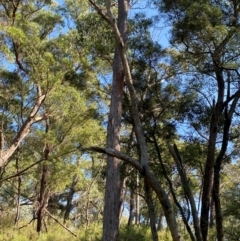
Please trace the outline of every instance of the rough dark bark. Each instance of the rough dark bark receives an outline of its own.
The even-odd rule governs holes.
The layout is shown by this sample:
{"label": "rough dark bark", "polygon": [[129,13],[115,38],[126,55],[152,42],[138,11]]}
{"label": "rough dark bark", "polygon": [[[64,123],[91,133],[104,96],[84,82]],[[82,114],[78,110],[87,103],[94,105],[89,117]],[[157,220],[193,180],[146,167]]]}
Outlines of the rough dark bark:
{"label": "rough dark bark", "polygon": [[[184,224],[189,234],[192,241],[195,241],[195,238],[191,228],[189,224],[184,211],[182,207],[177,199],[176,194],[174,190],[173,184],[166,171],[165,168],[161,155],[160,150],[158,145],[157,140],[154,134],[152,135],[155,147],[161,167],[163,175],[167,181],[169,186],[170,191],[172,195],[173,200],[175,204],[179,210],[180,213]],[[173,151],[171,146],[169,144],[169,150],[177,164],[178,162],[178,157],[176,156],[174,151]]]}
{"label": "rough dark bark", "polygon": [[226,153],[229,140],[229,133],[233,115],[240,97],[240,91],[236,91],[234,99],[228,111],[228,104],[230,97],[230,77],[228,80],[228,90],[226,103],[227,103],[225,107],[224,124],[223,132],[222,143],[221,149],[217,157],[216,162],[214,166],[214,176],[213,189],[212,193],[215,206],[215,216],[217,235],[217,239],[218,241],[222,241],[224,240],[223,219],[220,196],[220,173],[222,166],[225,154]]}
{"label": "rough dark bark", "polygon": [[136,210],[135,221],[135,225],[139,225],[140,223],[140,196],[138,195],[139,191],[139,175],[137,172],[136,177],[136,187],[137,185],[136,192]]}
{"label": "rough dark bark", "polygon": [[[21,176],[19,176],[21,175],[17,176],[17,196],[16,209],[16,213],[14,223],[15,227],[16,226],[18,225],[18,221],[20,217],[20,206],[21,190]],[[16,162],[16,171],[19,172],[19,150],[17,151],[18,153],[17,152]]]}
{"label": "rough dark bark", "polygon": [[212,198],[210,206],[210,219],[209,224],[210,228],[214,227],[215,217],[215,206],[213,198]]}
{"label": "rough dark bark", "polygon": [[[202,241],[202,236],[201,232],[199,219],[195,201],[194,198],[194,196],[191,190],[191,189],[185,170],[182,162],[180,154],[176,145],[175,146],[175,143],[173,147],[169,146],[169,149],[175,161],[179,175],[181,180],[181,184],[183,188],[185,195],[189,202],[191,207],[192,216],[195,234],[195,237],[193,237],[192,232],[189,232],[190,235],[192,240]],[[189,229],[188,225],[187,224],[187,229]]]}
{"label": "rough dark bark", "polygon": [[172,236],[173,241],[178,241],[182,240],[181,236],[179,232],[174,210],[170,200],[167,194],[164,190],[161,185],[155,178],[148,169],[145,169],[145,167],[142,167],[137,160],[134,159],[123,153],[118,151],[111,148],[105,148],[105,149],[97,147],[90,147],[92,148],[88,148],[88,150],[94,151],[106,154],[112,156],[114,156],[126,162],[139,171],[139,172],[142,176],[148,185],[153,189],[157,196],[157,197],[161,204],[163,209],[164,214],[166,218],[167,223]]}
{"label": "rough dark bark", "polygon": [[70,213],[73,207],[73,202],[72,204],[74,193],[75,195],[76,190],[76,186],[78,182],[78,177],[76,173],[73,177],[72,183],[68,194],[66,208],[65,207],[64,220],[64,225],[68,219],[69,220]]}
{"label": "rough dark bark", "polygon": [[[41,232],[43,228],[44,222],[45,211],[48,205],[48,201],[50,194],[49,190],[47,188],[47,183],[49,171],[49,168],[47,163],[43,163],[42,166],[42,170],[40,182],[40,190],[38,199],[37,204],[38,202],[37,217],[37,232]],[[44,154],[44,159],[47,161],[49,159],[49,155],[51,150],[50,146],[47,142],[45,145]],[[49,118],[47,118],[46,121],[46,133],[48,133],[50,127]]]}
{"label": "rough dark bark", "polygon": [[44,165],[43,163],[42,170],[40,185],[40,191],[38,201],[37,219],[37,232],[41,232],[43,228],[44,223],[44,219],[45,209],[46,208],[48,204],[48,200],[49,196],[47,190],[46,191],[47,179],[48,167],[45,163]]}
{"label": "rough dark bark", "polygon": [[[121,197],[122,187],[120,177],[120,166],[121,162],[117,157],[107,156],[107,175],[106,179],[105,200],[104,205],[103,228],[103,241],[115,241],[118,239],[119,231],[119,217],[121,205]],[[122,113],[122,104],[124,81],[124,75],[123,68],[119,52],[118,47],[116,47],[113,63],[113,77],[112,86],[111,101],[109,117],[108,121],[107,134],[107,146],[116,150],[120,150],[120,132]],[[126,41],[126,32],[127,24],[126,26],[127,14],[127,5],[125,1],[118,0],[118,18],[117,25],[120,32],[123,37],[123,41]],[[106,1],[106,6],[108,6],[108,1]]]}
{"label": "rough dark bark", "polygon": [[213,180],[214,165],[215,157],[216,143],[218,131],[218,124],[224,108],[224,81],[222,69],[217,68],[216,73],[216,78],[218,85],[218,95],[216,105],[213,101],[212,114],[210,124],[209,136],[208,147],[207,157],[206,161],[204,174],[203,181],[202,204],[201,213],[201,218],[200,222],[201,230],[203,241],[207,241],[208,230],[209,224],[209,216],[211,196],[212,192]]}
{"label": "rough dark bark", "polygon": [[[156,193],[163,208],[166,218],[173,240],[177,241],[181,240],[181,236],[178,230],[178,226],[176,220],[173,208],[169,199],[166,193],[162,187],[151,174],[149,171],[148,162],[148,153],[147,146],[144,134],[142,125],[139,114],[138,107],[138,101],[132,78],[130,69],[126,53],[127,48],[125,43],[127,20],[127,15],[129,7],[129,1],[121,0],[118,1],[118,20],[116,21],[111,10],[111,1],[105,0],[106,5],[107,15],[104,14],[101,8],[98,7],[94,1],[90,0],[88,1],[94,6],[97,11],[109,24],[112,27],[116,41],[116,43],[123,68],[125,78],[131,101],[131,113],[133,118],[134,124],[134,128],[140,152],[140,166],[141,172],[146,182]],[[116,156],[116,152],[118,149],[106,148],[105,151],[106,153],[106,150],[115,152],[114,154],[109,156],[117,157],[122,155],[119,152]],[[116,231],[113,232],[109,227],[109,232],[114,234],[111,240],[112,241],[118,236]],[[139,168],[139,164],[134,161],[131,161],[132,165]],[[112,196],[106,191],[105,201]],[[103,233],[108,237],[106,230],[108,230],[105,224]],[[107,204],[111,206],[111,203],[105,203],[105,207],[107,208]],[[127,157],[127,159],[129,162],[131,158]],[[108,166],[110,161],[112,159],[108,159]],[[113,160],[111,165],[114,165],[114,158]],[[110,171],[109,176],[106,178],[111,178]],[[126,29],[123,32],[122,26]],[[107,240],[104,235],[103,240]],[[117,165],[115,165],[115,169],[117,169]],[[104,212],[104,216],[108,215]],[[115,222],[114,219],[110,221]],[[112,184],[114,182],[112,178]],[[111,115],[111,108],[110,113]]]}
{"label": "rough dark bark", "polygon": [[[225,82],[223,76],[223,70],[218,68],[216,72],[216,78],[218,85],[218,97],[216,105],[213,104],[211,121],[210,124],[210,130],[208,147],[208,151],[203,182],[202,204],[201,215],[201,229],[203,241],[207,240],[211,199],[211,194],[215,204],[216,226],[218,241],[222,241],[224,239],[223,228],[223,221],[221,207],[219,190],[220,188],[220,173],[223,160],[225,154],[227,149],[229,132],[231,124],[232,117],[236,107],[238,101],[240,96],[240,91],[238,90],[235,94],[230,97],[230,73],[228,77],[227,97],[225,101],[224,100]],[[216,160],[215,158],[216,142],[217,138],[219,121],[221,117],[224,118],[224,128],[222,140],[222,144],[220,152]],[[228,111],[228,104],[232,101],[230,109]],[[225,109],[225,115],[222,114]]]}

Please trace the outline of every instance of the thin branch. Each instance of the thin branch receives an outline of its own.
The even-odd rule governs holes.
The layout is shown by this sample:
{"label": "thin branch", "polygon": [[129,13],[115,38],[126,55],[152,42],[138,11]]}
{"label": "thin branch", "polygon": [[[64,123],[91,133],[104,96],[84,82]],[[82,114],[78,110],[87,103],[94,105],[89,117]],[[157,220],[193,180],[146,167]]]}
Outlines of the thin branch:
{"label": "thin branch", "polygon": [[74,236],[76,237],[78,236],[74,233],[59,221],[47,210],[45,209],[44,211],[56,222],[66,230]]}
{"label": "thin branch", "polygon": [[27,226],[32,223],[33,220],[34,222],[35,218],[33,218],[30,220],[31,221],[26,224],[20,227],[19,226],[19,230]]}
{"label": "thin branch", "polygon": [[1,183],[7,180],[21,175],[28,170],[34,166],[40,163],[46,159],[40,159],[40,160],[34,163],[20,171],[14,174],[1,179],[0,182]]}

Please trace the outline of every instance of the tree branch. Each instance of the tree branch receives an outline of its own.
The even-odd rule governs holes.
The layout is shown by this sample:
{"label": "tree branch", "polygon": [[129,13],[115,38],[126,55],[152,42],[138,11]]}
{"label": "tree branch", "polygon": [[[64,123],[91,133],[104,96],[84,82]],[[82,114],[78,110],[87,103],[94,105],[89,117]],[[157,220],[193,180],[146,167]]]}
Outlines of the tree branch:
{"label": "tree branch", "polygon": [[172,233],[172,237],[174,241],[179,241],[181,240],[181,236],[178,231],[178,227],[176,221],[174,211],[171,203],[166,192],[164,190],[161,185],[151,173],[148,168],[145,168],[145,166],[141,166],[138,162],[138,161],[121,152],[111,148],[89,147],[91,148],[83,149],[85,150],[94,151],[112,156],[122,160],[128,163],[136,169],[142,174],[142,176],[149,186],[153,189],[157,196],[163,208],[166,219],[169,227]]}
{"label": "tree branch", "polygon": [[66,230],[74,236],[76,237],[78,236],[74,233],[59,221],[47,210],[45,209],[44,211],[56,222]]}

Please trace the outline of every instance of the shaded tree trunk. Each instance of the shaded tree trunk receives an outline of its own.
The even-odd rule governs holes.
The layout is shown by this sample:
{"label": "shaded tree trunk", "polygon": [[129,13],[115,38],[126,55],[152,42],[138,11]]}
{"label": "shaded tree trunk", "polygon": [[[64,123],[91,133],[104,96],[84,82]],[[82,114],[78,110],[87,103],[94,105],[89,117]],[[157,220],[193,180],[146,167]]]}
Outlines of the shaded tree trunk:
{"label": "shaded tree trunk", "polygon": [[[21,176],[19,176],[21,175],[17,176],[17,198],[16,209],[16,213],[14,223],[15,227],[16,226],[18,225],[18,221],[20,217],[20,206],[21,190]],[[19,149],[17,150],[16,165],[16,171],[18,174],[19,170]]]}
{"label": "shaded tree trunk", "polygon": [[[183,221],[187,229],[192,240],[202,241],[202,237],[201,232],[199,219],[195,201],[193,193],[192,193],[188,178],[184,168],[182,160],[178,149],[176,145],[174,144],[172,148],[169,144],[169,150],[174,159],[176,163],[177,169],[181,180],[181,184],[183,188],[185,194],[186,200],[190,203],[192,215],[194,229],[195,233],[195,238],[192,231],[188,223],[188,221],[179,202],[176,200],[176,196],[172,188],[172,184],[169,185],[173,195],[176,205],[177,205],[182,216]],[[163,170],[165,169],[163,166]]]}
{"label": "shaded tree trunk", "polygon": [[150,222],[150,224],[152,236],[153,241],[158,241],[158,238],[156,224],[155,212],[152,197],[152,191],[148,184],[145,182],[144,181],[145,194],[146,202],[148,207]]}
{"label": "shaded tree trunk", "polygon": [[130,190],[130,204],[129,202],[130,206],[129,211],[128,226],[132,226],[133,221],[135,213],[134,206],[134,193],[132,187]]}
{"label": "shaded tree trunk", "polygon": [[[211,194],[215,205],[216,225],[217,235],[218,241],[224,240],[223,225],[223,220],[221,208],[220,197],[220,173],[223,160],[224,156],[226,152],[229,138],[229,132],[233,115],[237,104],[240,97],[240,90],[236,91],[231,97],[230,94],[230,74],[228,71],[227,85],[227,97],[224,102],[225,81],[223,75],[223,70],[218,67],[216,71],[216,78],[218,85],[218,97],[216,105],[213,102],[213,111],[210,124],[210,131],[208,147],[208,151],[203,182],[202,204],[201,215],[201,228],[203,239],[203,241],[207,240],[209,221],[210,206]],[[219,122],[221,117],[224,117],[223,135],[222,140],[222,144],[220,152],[215,162],[215,158],[216,142]],[[232,100],[232,103],[228,111],[228,105]],[[225,114],[223,115],[224,110],[225,110]]]}
{"label": "shaded tree trunk", "polygon": [[230,74],[228,77],[228,82],[227,95],[224,118],[224,126],[223,131],[222,144],[221,149],[217,157],[216,162],[214,166],[214,172],[213,193],[212,191],[215,208],[215,219],[216,223],[217,237],[218,241],[223,241],[224,239],[223,222],[223,218],[221,206],[220,193],[220,178],[221,180],[220,174],[224,158],[225,153],[226,153],[229,140],[229,133],[233,115],[240,97],[240,91],[237,91],[234,96],[232,103],[228,111],[228,104],[231,98],[230,97]]}
{"label": "shaded tree trunk", "polygon": [[[46,163],[42,164],[42,170],[40,184],[40,191],[38,200],[37,204],[38,202],[37,219],[37,232],[41,232],[44,224],[44,220],[45,210],[47,208],[48,204],[49,194],[50,194],[48,189],[47,188],[47,183],[49,171],[48,165],[49,164]],[[47,142],[45,145],[44,154],[44,159],[47,161],[49,159],[49,155],[51,150],[50,146]],[[50,128],[49,118],[47,118],[46,121],[46,132],[47,134]]]}
{"label": "shaded tree trunk", "polygon": [[73,177],[72,183],[71,185],[67,199],[66,210],[65,208],[64,219],[64,225],[69,218],[70,214],[70,213],[73,207],[72,203],[74,194],[75,194],[76,190],[76,186],[78,182],[78,177],[76,173]]}
{"label": "shaded tree trunk", "polygon": [[212,191],[213,181],[214,164],[215,158],[216,143],[218,131],[218,126],[220,118],[222,114],[224,105],[223,106],[224,94],[224,82],[222,70],[217,67],[216,74],[216,78],[218,85],[218,95],[216,105],[213,100],[212,114],[210,122],[208,149],[203,180],[202,204],[201,213],[201,218],[200,222],[201,230],[203,241],[207,241],[208,230],[209,224],[209,219],[210,203]]}
{"label": "shaded tree trunk", "polygon": [[47,207],[48,203],[49,194],[46,187],[47,186],[47,182],[48,168],[47,164],[43,164],[42,167],[42,171],[40,185],[40,191],[38,201],[37,221],[37,232],[41,232],[43,227],[44,221],[45,208]]}
{"label": "shaded tree trunk", "polygon": [[136,210],[135,221],[135,225],[139,225],[140,223],[140,196],[138,195],[139,191],[139,175],[137,172],[136,177],[136,187],[137,185],[136,192],[137,190],[136,195]]}
{"label": "shaded tree trunk", "polygon": [[209,226],[212,227],[214,226],[215,214],[215,205],[213,199],[214,198],[212,198],[210,206],[210,217]]}

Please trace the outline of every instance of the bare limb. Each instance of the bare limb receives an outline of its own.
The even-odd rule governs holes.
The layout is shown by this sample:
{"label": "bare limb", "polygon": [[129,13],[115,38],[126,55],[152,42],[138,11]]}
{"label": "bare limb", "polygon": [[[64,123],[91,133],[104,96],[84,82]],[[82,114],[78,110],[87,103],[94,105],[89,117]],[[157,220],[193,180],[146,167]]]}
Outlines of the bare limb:
{"label": "bare limb", "polygon": [[74,236],[76,237],[78,236],[74,233],[59,221],[47,210],[45,209],[44,211],[56,222],[62,227]]}

